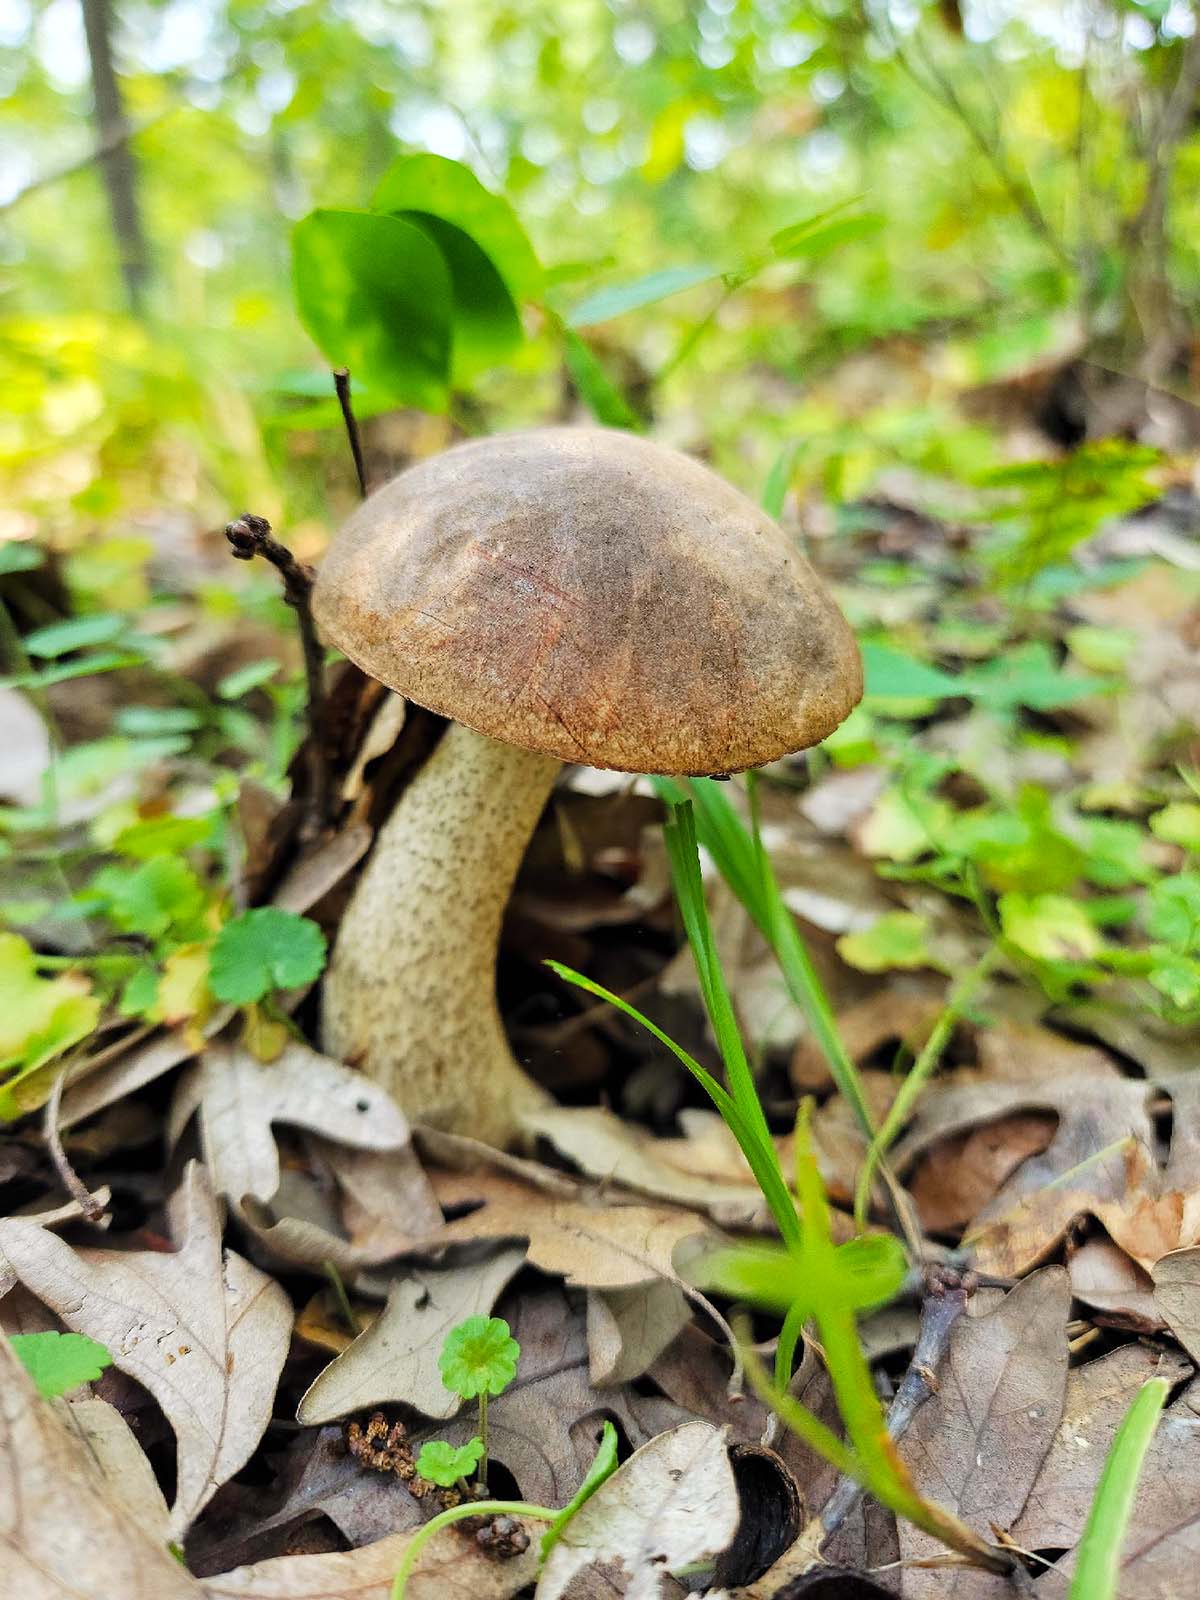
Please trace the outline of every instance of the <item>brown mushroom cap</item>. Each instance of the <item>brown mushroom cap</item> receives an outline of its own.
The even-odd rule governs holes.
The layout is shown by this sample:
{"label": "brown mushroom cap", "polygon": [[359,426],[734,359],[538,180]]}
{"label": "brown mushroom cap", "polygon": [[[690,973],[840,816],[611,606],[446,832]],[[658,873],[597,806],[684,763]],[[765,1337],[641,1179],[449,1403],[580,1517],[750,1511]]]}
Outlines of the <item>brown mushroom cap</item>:
{"label": "brown mushroom cap", "polygon": [[320,570],[314,594],[315,615],[326,637],[371,675],[418,703],[499,741],[573,762],[637,772],[700,774],[743,770],[816,743],[836,728],[862,696],[862,670],[856,643],[833,599],[783,530],[756,505],[696,461],[641,437],[595,428],[549,428],[470,441],[414,466],[372,495],[337,534]]}

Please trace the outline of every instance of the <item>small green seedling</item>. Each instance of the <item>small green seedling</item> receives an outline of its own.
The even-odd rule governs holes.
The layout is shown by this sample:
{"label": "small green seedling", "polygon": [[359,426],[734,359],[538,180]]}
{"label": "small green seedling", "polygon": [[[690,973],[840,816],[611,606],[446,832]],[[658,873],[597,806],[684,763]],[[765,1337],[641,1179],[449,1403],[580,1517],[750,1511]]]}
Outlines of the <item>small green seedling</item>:
{"label": "small green seedling", "polygon": [[[478,1482],[486,1488],[489,1398],[501,1395],[515,1376],[521,1349],[504,1319],[478,1315],[465,1319],[448,1333],[439,1358],[439,1370],[446,1388],[465,1400],[478,1400],[479,1435],[459,1450],[440,1441],[424,1445],[416,1467],[422,1476],[444,1487],[451,1486],[478,1464]],[[462,1460],[465,1464],[452,1471],[451,1466]]]}
{"label": "small green seedling", "polygon": [[[605,1421],[601,1439],[591,1466],[578,1490],[566,1506],[558,1509],[517,1501],[485,1500],[468,1500],[435,1516],[413,1536],[393,1581],[390,1600],[403,1600],[408,1579],[416,1566],[424,1546],[442,1530],[467,1517],[486,1516],[528,1517],[548,1524],[539,1549],[539,1566],[543,1564],[568,1523],[616,1469],[618,1462],[618,1439],[613,1423]],[[425,1445],[417,1468],[424,1476]],[[443,1444],[441,1448],[448,1451],[452,1448]]]}
{"label": "small green seedling", "polygon": [[416,1469],[420,1477],[441,1487],[448,1488],[463,1483],[479,1464],[484,1454],[483,1438],[476,1436],[461,1446],[456,1447],[444,1441],[428,1441],[423,1445],[416,1463]]}
{"label": "small green seedling", "polygon": [[11,1336],[10,1342],[14,1351],[32,1378],[43,1398],[57,1398],[84,1383],[95,1380],[113,1361],[105,1346],[81,1334],[46,1331],[37,1333]]}
{"label": "small green seedling", "polygon": [[317,979],[325,963],[326,942],[319,928],[311,920],[278,907],[266,906],[240,913],[224,925],[213,944],[210,957],[209,986],[218,1000],[243,1005],[261,1000],[274,991],[290,989]]}

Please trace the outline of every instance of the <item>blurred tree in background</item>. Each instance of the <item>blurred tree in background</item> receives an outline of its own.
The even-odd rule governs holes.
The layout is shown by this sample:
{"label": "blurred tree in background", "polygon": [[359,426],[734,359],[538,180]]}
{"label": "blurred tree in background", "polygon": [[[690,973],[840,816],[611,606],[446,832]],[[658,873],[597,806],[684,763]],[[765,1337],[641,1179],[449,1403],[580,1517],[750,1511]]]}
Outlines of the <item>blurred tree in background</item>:
{"label": "blurred tree in background", "polygon": [[[598,289],[670,267],[727,274],[581,330],[616,380],[679,443],[713,450],[734,479],[756,491],[785,442],[798,441],[793,473],[840,496],[863,492],[888,463],[960,475],[992,458],[994,442],[946,408],[955,392],[1045,365],[1030,411],[1068,444],[1090,431],[1154,435],[1143,393],[1110,378],[1108,399],[1096,399],[1096,370],[1187,390],[1197,278],[1200,41],[1186,0],[987,0],[979,5],[911,0],[614,0],[313,3],[191,0],[7,0],[0,10],[3,153],[0,166],[6,536],[42,531],[65,543],[169,514],[216,521],[242,501],[303,521],[322,518],[329,467],[344,492],[340,440],[305,426],[326,380],[291,308],[288,232],[313,205],[361,207],[398,152],[427,149],[465,162],[513,203],[549,272],[548,304],[564,313]],[[547,417],[561,404],[561,352],[544,332],[475,386],[472,402],[491,426]],[[783,228],[849,201],[851,222],[818,253],[777,260],[740,287],[737,266]],[[1089,386],[1071,360],[1094,357]]]}

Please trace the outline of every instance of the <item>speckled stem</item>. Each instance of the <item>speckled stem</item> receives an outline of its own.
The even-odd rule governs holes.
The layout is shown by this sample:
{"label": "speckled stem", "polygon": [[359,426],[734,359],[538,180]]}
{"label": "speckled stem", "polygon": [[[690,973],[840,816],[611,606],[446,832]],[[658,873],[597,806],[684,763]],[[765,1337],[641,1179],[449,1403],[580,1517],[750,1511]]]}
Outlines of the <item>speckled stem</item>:
{"label": "speckled stem", "polygon": [[324,984],[322,1031],[324,1048],[384,1086],[411,1119],[503,1146],[514,1142],[520,1112],[549,1103],[549,1096],[518,1067],[505,1036],[495,997],[495,963],[502,916],[518,867],[562,763],[494,741],[458,724],[451,724],[381,830],[344,917]]}

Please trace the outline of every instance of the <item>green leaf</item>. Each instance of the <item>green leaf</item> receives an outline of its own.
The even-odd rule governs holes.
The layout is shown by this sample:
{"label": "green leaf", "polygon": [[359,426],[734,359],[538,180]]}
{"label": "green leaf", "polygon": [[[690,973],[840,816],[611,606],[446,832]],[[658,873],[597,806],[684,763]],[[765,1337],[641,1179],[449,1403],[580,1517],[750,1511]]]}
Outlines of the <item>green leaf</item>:
{"label": "green leaf", "polygon": [[1188,801],[1175,801],[1155,813],[1149,818],[1149,826],[1155,836],[1167,842],[1179,845],[1190,851],[1200,851],[1200,804]]}
{"label": "green leaf", "polygon": [[396,217],[360,211],[316,210],[300,221],[292,233],[293,283],[300,318],[310,336],[334,366],[346,366],[359,381],[390,394],[395,401],[439,411],[445,409],[450,373],[454,292],[442,253],[423,230]]}
{"label": "green leaf", "polygon": [[581,397],[597,421],[607,426],[640,431],[643,424],[589,348],[573,330],[564,326],[562,330],[564,343],[564,358],[571,377]]}
{"label": "green leaf", "polygon": [[1151,935],[1184,954],[1200,946],[1200,873],[1187,872],[1156,882],[1150,892],[1150,905],[1146,926]]}
{"label": "green leaf", "polygon": [[15,1073],[0,1091],[0,1118],[10,1119],[42,1103],[46,1094],[34,1092],[27,1079],[46,1063],[89,1035],[96,1028],[101,1004],[90,992],[90,985],[80,974],[64,973],[45,979],[37,973],[34,953],[26,941],[14,933],[0,933],[0,1047],[0,1070]]}
{"label": "green leaf", "polygon": [[1146,1380],[1126,1412],[1110,1447],[1078,1549],[1068,1600],[1114,1600],[1118,1589],[1122,1550],[1146,1453],[1155,1433],[1171,1386],[1164,1377]]}
{"label": "green leaf", "polygon": [[512,1337],[508,1323],[502,1319],[477,1315],[465,1319],[447,1334],[439,1360],[439,1370],[446,1388],[464,1399],[472,1399],[482,1394],[496,1396],[503,1392],[515,1377],[520,1351],[519,1343]]}
{"label": "green leaf", "polygon": [[44,561],[44,554],[34,543],[27,541],[0,542],[0,577],[41,568]]}
{"label": "green leaf", "polygon": [[591,326],[657,302],[700,284],[713,281],[720,277],[725,269],[708,263],[670,267],[654,271],[629,282],[604,287],[588,295],[573,308],[566,320],[575,328]]}
{"label": "green leaf", "polygon": [[[716,1251],[701,1259],[694,1277],[699,1286],[782,1313],[794,1311],[804,1320],[813,1313],[813,1287],[803,1257],[783,1247],[769,1244],[743,1244]],[[862,1313],[889,1302],[898,1292],[908,1271],[904,1251],[898,1240],[884,1233],[861,1236],[835,1249],[841,1292],[850,1306]]]}
{"label": "green leaf", "polygon": [[1004,936],[1028,955],[1046,961],[1081,961],[1097,956],[1103,947],[1100,935],[1081,904],[1065,896],[1053,894],[1027,895],[1013,893],[1000,896],[998,907]]}
{"label": "green leaf", "polygon": [[51,624],[35,630],[25,637],[24,646],[27,654],[38,659],[56,659],[73,651],[111,642],[124,632],[128,624],[125,616],[109,613],[75,618]]}
{"label": "green leaf", "polygon": [[492,262],[515,302],[538,299],[544,288],[544,275],[528,237],[509,202],[486,188],[468,166],[431,153],[397,157],[386,172],[371,202],[375,212],[424,214],[450,224],[470,237]]}
{"label": "green leaf", "polygon": [[198,713],[183,707],[161,707],[133,705],[119,708],[116,713],[115,724],[118,732],[131,737],[153,737],[192,732],[202,726],[202,720]]}
{"label": "green leaf", "polygon": [[16,1354],[34,1381],[43,1399],[57,1398],[84,1383],[94,1381],[112,1362],[112,1357],[104,1346],[81,1334],[46,1331],[37,1333],[11,1336],[10,1342]]}
{"label": "green leaf", "polygon": [[222,678],[217,685],[217,692],[220,698],[231,701],[239,699],[252,690],[269,682],[280,669],[280,663],[273,659],[253,661]]}
{"label": "green leaf", "polygon": [[868,698],[887,700],[937,699],[962,695],[966,693],[960,679],[884,645],[869,640],[861,646],[865,676],[865,694]]}
{"label": "green leaf", "polygon": [[423,154],[399,157],[387,171],[373,200],[373,210],[394,215],[422,230],[439,250],[449,273],[453,296],[453,370],[458,382],[501,362],[523,339],[519,304],[541,293],[542,273],[527,237],[509,203],[485,188],[467,166],[437,155]]}
{"label": "green leaf", "polygon": [[111,848],[115,853],[144,861],[161,855],[178,854],[196,845],[210,842],[213,836],[216,818],[212,815],[191,818],[167,815],[142,819],[121,829],[111,841]]}
{"label": "green leaf", "polygon": [[916,913],[897,911],[882,915],[869,928],[841,936],[836,943],[838,954],[850,965],[865,972],[880,972],[893,969],[913,970],[932,964],[926,938],[928,927],[926,919]]}
{"label": "green leaf", "polygon": [[205,931],[203,921],[208,902],[205,890],[187,864],[173,855],[152,856],[137,868],[114,864],[101,869],[91,880],[90,889],[104,913],[119,931],[157,940],[171,932],[182,938],[200,937]]}
{"label": "green leaf", "polygon": [[1191,1012],[1200,1006],[1200,963],[1186,956],[1163,952],[1157,958],[1147,974],[1149,983],[1167,998],[1180,1012]]}
{"label": "green leaf", "polygon": [[260,1000],[275,989],[290,989],[317,979],[324,965],[327,944],[321,930],[310,919],[276,907],[258,907],[232,918],[220,931],[211,950],[209,984],[216,998],[231,1003],[244,1004]]}
{"label": "green leaf", "polygon": [[541,1541],[540,1559],[544,1563],[566,1526],[581,1508],[616,1470],[618,1463],[618,1435],[612,1422],[606,1420],[603,1425],[601,1438],[596,1453],[585,1477],[574,1495],[549,1526]]}
{"label": "green leaf", "polygon": [[482,1458],[484,1449],[482,1439],[476,1436],[463,1445],[456,1447],[444,1441],[428,1441],[423,1444],[416,1463],[417,1473],[426,1480],[446,1488],[453,1487],[460,1478],[468,1478]]}
{"label": "green leaf", "polygon": [[778,520],[782,514],[799,450],[798,442],[792,441],[782,448],[772,465],[762,494],[762,506],[769,516]]}

